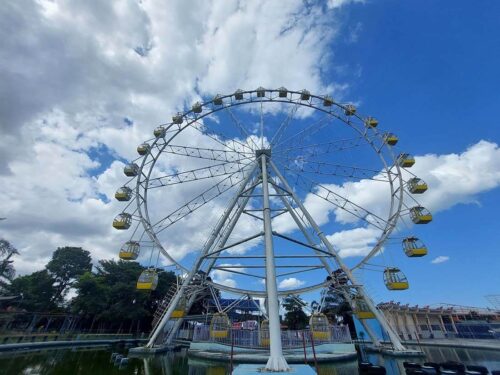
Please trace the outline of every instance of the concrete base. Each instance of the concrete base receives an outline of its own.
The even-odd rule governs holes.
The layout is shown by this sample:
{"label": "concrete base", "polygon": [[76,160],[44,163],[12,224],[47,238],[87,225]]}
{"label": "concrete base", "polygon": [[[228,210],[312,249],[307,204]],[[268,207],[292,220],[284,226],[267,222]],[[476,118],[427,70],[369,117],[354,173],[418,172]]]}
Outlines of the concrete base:
{"label": "concrete base", "polygon": [[407,349],[402,351],[398,351],[391,348],[385,347],[366,347],[365,350],[369,352],[373,352],[380,353],[386,355],[398,357],[422,357],[426,355],[423,351],[415,349]]}
{"label": "concrete base", "polygon": [[[317,362],[331,362],[352,360],[357,358],[357,353],[353,344],[323,344],[315,347]],[[188,352],[190,357],[213,361],[222,361],[226,362],[230,361],[230,357],[231,347],[228,345],[224,345],[216,343],[197,343],[192,343]],[[269,350],[233,347],[233,362],[238,363],[253,363],[265,365],[269,358]],[[283,355],[288,363],[304,363],[304,354],[302,348],[283,350]],[[307,347],[306,351],[308,363],[314,363],[314,358],[311,347]]]}
{"label": "concrete base", "polygon": [[138,357],[158,354],[173,350],[177,348],[179,346],[175,345],[162,345],[164,346],[159,346],[151,348],[143,347],[136,347],[129,349],[129,353],[128,351],[130,357]]}
{"label": "concrete base", "polygon": [[[262,365],[244,364],[239,364],[233,371],[233,375],[254,375],[267,374],[271,374],[271,373],[275,374],[278,372],[266,371]],[[303,375],[316,375],[316,373],[310,366],[306,365],[291,365],[290,370],[286,372],[286,374]]]}

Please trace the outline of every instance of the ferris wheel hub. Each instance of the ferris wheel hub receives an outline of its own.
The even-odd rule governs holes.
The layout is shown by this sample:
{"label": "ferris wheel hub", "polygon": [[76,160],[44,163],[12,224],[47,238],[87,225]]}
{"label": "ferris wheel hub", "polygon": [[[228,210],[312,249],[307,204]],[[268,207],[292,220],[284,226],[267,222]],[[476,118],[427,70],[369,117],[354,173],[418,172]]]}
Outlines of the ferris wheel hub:
{"label": "ferris wheel hub", "polygon": [[263,155],[264,155],[269,158],[271,157],[271,148],[262,148],[264,149],[259,149],[255,151],[256,160],[257,159],[258,159]]}

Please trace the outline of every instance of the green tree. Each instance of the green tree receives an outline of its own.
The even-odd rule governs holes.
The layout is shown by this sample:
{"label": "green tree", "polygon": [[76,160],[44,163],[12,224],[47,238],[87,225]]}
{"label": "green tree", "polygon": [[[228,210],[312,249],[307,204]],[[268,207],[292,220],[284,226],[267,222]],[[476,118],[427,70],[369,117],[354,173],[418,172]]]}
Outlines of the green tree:
{"label": "green tree", "polygon": [[45,268],[52,274],[55,280],[55,285],[56,291],[54,294],[54,301],[57,303],[61,303],[65,294],[74,283],[79,276],[92,269],[92,260],[89,251],[84,250],[80,247],[60,247],[53,253],[52,258]]}
{"label": "green tree", "polygon": [[303,329],[307,326],[308,322],[307,314],[303,311],[303,307],[306,303],[298,297],[289,296],[284,299],[283,303],[283,307],[286,311],[285,316],[285,322],[289,328],[294,330]]}
{"label": "green tree", "polygon": [[45,270],[41,270],[33,273],[29,275],[21,276],[14,279],[8,288],[9,292],[15,295],[21,295],[22,299],[18,302],[18,306],[21,308],[31,312],[36,311],[53,311],[57,310],[57,306],[54,302],[54,296],[55,290],[53,286],[54,282],[54,278]]}
{"label": "green tree", "polygon": [[77,295],[71,302],[71,308],[73,312],[78,314],[87,321],[88,328],[93,327],[96,321],[105,325],[107,329],[116,329],[120,327],[130,326],[135,322],[145,329],[148,329],[154,312],[159,302],[163,297],[170,286],[175,280],[174,272],[160,272],[158,286],[155,291],[140,291],[136,289],[136,282],[144,267],[136,262],[131,262],[108,260],[101,260],[96,267],[96,273],[88,272],[82,275],[74,285]]}
{"label": "green tree", "polygon": [[9,258],[18,253],[17,249],[8,241],[4,239],[0,239],[0,291],[3,291],[9,284],[15,276],[15,270],[12,264],[13,261]]}

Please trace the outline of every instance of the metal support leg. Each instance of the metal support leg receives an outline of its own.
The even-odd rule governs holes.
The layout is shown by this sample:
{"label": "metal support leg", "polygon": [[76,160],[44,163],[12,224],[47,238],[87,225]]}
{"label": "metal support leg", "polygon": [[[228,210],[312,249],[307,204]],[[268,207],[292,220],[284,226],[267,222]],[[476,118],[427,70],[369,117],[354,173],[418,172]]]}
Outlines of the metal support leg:
{"label": "metal support leg", "polygon": [[228,218],[236,205],[241,194],[252,177],[258,166],[256,164],[243,182],[238,192],[233,198],[224,215],[214,230],[197,259],[193,267],[185,279],[177,292],[169,304],[169,306],[166,312],[156,327],[149,340],[146,347],[150,348],[154,346],[155,341],[172,314],[180,300],[185,293],[186,289],[201,265],[206,255],[214,244],[216,239]]}
{"label": "metal support leg", "polygon": [[290,369],[283,355],[281,339],[281,333],[278,296],[275,264],[273,242],[269,196],[269,191],[267,169],[267,159],[265,155],[261,155],[261,161],[262,179],[263,201],[264,237],[265,242],[266,270],[266,288],[269,308],[268,312],[269,320],[270,348],[270,356],[266,365],[266,371],[283,372]]}
{"label": "metal support leg", "polygon": [[[272,161],[270,161],[270,165],[273,171],[286,189],[287,189],[291,196],[306,218],[309,223],[315,231],[320,239],[332,255],[336,257],[337,262],[339,266],[346,274],[353,284],[357,284],[355,278],[350,269],[346,266],[324,234],[294,192],[286,180],[279,171]],[[383,315],[378,309],[373,302],[367,295],[362,286],[358,286],[358,290],[359,296],[364,299],[366,303],[375,316],[382,328],[387,332],[395,350],[400,351],[406,350],[396,333],[392,329]]]}

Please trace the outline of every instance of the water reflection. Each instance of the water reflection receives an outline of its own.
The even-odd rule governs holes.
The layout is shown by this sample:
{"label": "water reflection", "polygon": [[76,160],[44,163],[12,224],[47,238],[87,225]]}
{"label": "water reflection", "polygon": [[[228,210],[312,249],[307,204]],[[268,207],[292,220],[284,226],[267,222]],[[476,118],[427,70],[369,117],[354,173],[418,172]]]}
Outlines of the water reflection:
{"label": "water reflection", "polygon": [[[130,374],[141,375],[225,375],[230,373],[229,364],[217,362],[207,362],[188,357],[186,350],[171,352],[148,358],[131,358],[127,366],[121,369],[110,361],[110,357],[112,350],[127,356],[127,349],[123,347],[111,349],[94,348],[90,349],[76,349],[56,350],[22,353],[0,353],[0,373],[8,375],[13,374],[45,374],[49,375],[84,374],[102,375],[115,374],[126,375]],[[494,351],[462,349],[431,347],[422,347],[427,357],[412,359],[416,362],[422,363],[426,361],[439,362],[450,360],[458,361],[468,364],[484,365],[491,370],[500,370],[500,351]],[[342,362],[344,363],[325,364],[319,365],[317,371],[321,375],[353,375],[358,373],[356,362]],[[372,363],[385,366],[388,374],[404,374],[404,369],[402,364],[405,359],[397,359],[368,353],[368,358]]]}

